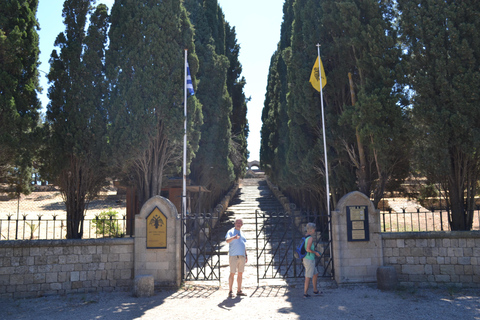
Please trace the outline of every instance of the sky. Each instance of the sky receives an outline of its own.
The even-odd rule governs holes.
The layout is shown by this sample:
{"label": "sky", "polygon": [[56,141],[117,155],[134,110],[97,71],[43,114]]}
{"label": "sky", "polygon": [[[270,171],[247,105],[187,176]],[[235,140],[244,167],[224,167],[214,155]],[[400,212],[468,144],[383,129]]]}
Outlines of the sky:
{"label": "sky", "polygon": [[[248,148],[250,152],[249,161],[260,160],[259,155],[260,144],[261,116],[265,97],[270,59],[276,49],[280,36],[280,29],[283,16],[283,0],[217,0],[222,8],[227,22],[236,29],[237,41],[240,46],[240,54],[239,59],[243,68],[242,76],[246,78],[245,95],[251,98],[247,105],[248,109],[247,115],[250,131],[248,139]],[[43,88],[40,99],[45,110],[49,100],[47,96],[48,82],[46,75],[49,70],[49,58],[54,46],[54,42],[57,35],[65,30],[62,15],[63,1],[57,0],[40,0],[37,13],[37,18],[40,25],[39,35],[40,39],[40,84]],[[110,10],[115,0],[100,0],[96,3],[105,3]]]}

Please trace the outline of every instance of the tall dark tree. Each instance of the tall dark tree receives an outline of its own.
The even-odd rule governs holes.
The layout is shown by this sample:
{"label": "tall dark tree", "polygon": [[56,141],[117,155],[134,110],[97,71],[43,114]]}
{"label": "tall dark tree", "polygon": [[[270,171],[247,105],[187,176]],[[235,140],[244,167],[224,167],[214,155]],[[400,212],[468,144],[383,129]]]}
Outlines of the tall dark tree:
{"label": "tall dark tree", "polygon": [[287,106],[286,100],[288,84],[287,81],[287,68],[286,61],[290,56],[290,52],[292,28],[292,24],[294,20],[293,7],[294,0],[286,0],[282,9],[284,14],[281,29],[281,37],[276,52],[272,55],[267,83],[267,89],[262,116],[261,142],[260,155],[261,165],[263,169],[274,182],[283,186],[288,185],[286,158],[286,152],[289,141]]}
{"label": "tall dark tree", "polygon": [[[127,0],[117,0],[114,4],[111,15],[110,44],[107,56],[107,71],[111,88],[109,142],[113,151],[112,158],[121,168],[131,185],[137,187],[140,204],[152,197],[160,194],[164,177],[168,174],[177,174],[181,171],[183,144],[183,125],[184,49],[188,49],[188,58],[191,74],[194,80],[198,69],[198,62],[193,45],[193,29],[181,0],[154,1],[150,0],[135,1]],[[188,98],[188,125],[189,159],[193,158],[198,147],[199,127],[202,123],[201,106],[195,96]]]}
{"label": "tall dark tree", "polygon": [[105,76],[104,57],[107,40],[108,18],[106,5],[99,5],[91,16],[87,35],[85,31],[87,19],[91,12],[93,1],[77,0],[68,0],[64,2],[63,15],[66,30],[57,36],[55,43],[60,49],[60,53],[54,50],[51,55],[51,68],[48,77],[51,84],[49,91],[50,102],[47,108],[46,135],[44,155],[46,165],[43,169],[60,187],[66,205],[67,217],[67,238],[81,238],[83,233],[83,220],[85,210],[90,200],[97,195],[107,176],[104,154],[107,145],[106,128],[106,112],[104,104],[107,91]]}
{"label": "tall dark tree", "polygon": [[441,184],[445,192],[447,203],[450,209],[449,221],[452,230],[470,230],[473,222],[473,213],[480,174],[480,155],[478,151],[480,147],[480,61],[480,3],[476,1],[440,1],[436,0],[414,1],[406,1],[400,0],[398,4],[401,31],[407,54],[409,76],[408,81],[413,92],[412,102],[413,108],[413,117],[417,130],[417,163],[422,172],[433,182]]}
{"label": "tall dark tree", "polygon": [[249,128],[247,116],[247,104],[248,100],[245,95],[244,88],[246,84],[246,79],[242,76],[241,78],[242,68],[239,60],[240,50],[240,46],[237,42],[236,37],[236,32],[234,27],[231,28],[227,21],[225,24],[226,33],[225,44],[226,47],[225,52],[230,64],[227,74],[227,89],[232,99],[231,129],[230,158],[234,166],[235,178],[243,177],[248,160],[249,154],[247,146],[247,140],[249,133]]}
{"label": "tall dark tree", "polygon": [[204,123],[201,128],[202,133],[199,150],[192,164],[192,177],[197,183],[206,187],[210,192],[207,199],[203,200],[204,205],[211,206],[215,203],[225,190],[229,188],[234,180],[233,165],[229,157],[229,145],[231,134],[231,125],[230,118],[232,110],[232,101],[227,90],[226,81],[229,62],[224,54],[225,48],[224,16],[219,19],[219,8],[216,0],[206,0],[204,1],[190,1],[186,2],[187,7],[192,14],[191,18],[196,30],[195,39],[195,45],[199,59],[200,66],[198,75],[199,83],[197,95],[203,106]]}
{"label": "tall dark tree", "polygon": [[[407,165],[405,150],[408,150],[408,138],[403,134],[406,121],[405,113],[399,104],[402,92],[397,84],[396,64],[400,62],[400,52],[392,26],[391,7],[375,1],[330,1],[294,0],[284,2],[284,16],[279,47],[272,60],[263,117],[264,125],[262,129],[262,166],[270,171],[279,185],[287,191],[295,201],[303,205],[326,209],[325,170],[323,143],[323,134],[326,134],[332,197],[333,204],[346,192],[357,189],[379,201],[388,183],[397,178],[394,173],[400,170],[405,177]],[[308,81],[317,54],[316,43],[321,44],[323,62],[327,76],[327,86],[323,89],[326,119],[326,132],[323,132],[319,94]],[[349,82],[348,73],[352,74],[352,87]],[[357,97],[352,101],[351,92]]]}
{"label": "tall dark tree", "polygon": [[197,75],[199,82],[198,90],[196,94],[203,106],[204,123],[201,129],[202,133],[199,150],[191,165],[192,171],[191,176],[197,183],[207,187],[210,191],[202,201],[207,208],[214,205],[233,183],[236,179],[244,175],[248,154],[246,139],[248,132],[248,124],[246,118],[246,100],[243,90],[245,83],[245,79],[240,77],[242,70],[238,58],[240,48],[236,41],[235,29],[229,26],[224,17],[223,13],[216,0],[189,0],[184,3],[191,14],[190,18],[195,27],[195,45],[199,60],[200,69]]}
{"label": "tall dark tree", "polygon": [[40,103],[37,98],[37,91],[39,90],[38,73],[39,42],[37,33],[38,23],[35,17],[39,0],[15,0],[13,1],[1,1],[0,6],[0,178],[10,186],[6,189],[18,193],[28,193],[31,180],[29,167],[31,167],[32,157],[32,152],[35,148],[35,142],[36,130],[39,118]]}
{"label": "tall dark tree", "polygon": [[[406,178],[409,168],[408,164],[410,144],[408,133],[408,115],[402,104],[402,88],[397,81],[402,78],[401,53],[393,23],[393,8],[389,1],[345,1],[341,3],[330,2],[331,7],[323,6],[329,13],[334,14],[335,20],[329,18],[328,25],[334,32],[330,32],[329,42],[341,44],[339,48],[343,54],[338,53],[336,65],[342,65],[351,74],[350,91],[350,102],[343,105],[340,114],[340,125],[338,133],[345,132],[339,141],[344,147],[356,173],[357,185],[360,191],[373,198],[376,206],[384,194],[387,184],[398,180],[402,181]],[[341,63],[345,58],[345,63]]]}

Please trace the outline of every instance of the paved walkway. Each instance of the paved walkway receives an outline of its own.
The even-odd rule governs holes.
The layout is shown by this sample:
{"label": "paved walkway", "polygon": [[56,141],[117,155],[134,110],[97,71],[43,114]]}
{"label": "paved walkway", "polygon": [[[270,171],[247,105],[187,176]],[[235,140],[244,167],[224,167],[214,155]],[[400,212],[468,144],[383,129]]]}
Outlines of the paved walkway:
{"label": "paved walkway", "polygon": [[420,289],[391,292],[382,292],[372,287],[359,286],[339,288],[326,288],[323,296],[303,299],[301,286],[266,286],[247,288],[248,297],[238,298],[227,298],[227,290],[213,286],[188,286],[178,290],[167,290],[157,291],[154,296],[147,298],[135,298],[129,293],[80,294],[21,300],[0,300],[0,318],[5,320],[16,319],[54,320],[113,319],[117,320],[128,319],[183,319],[191,320],[240,319],[257,320],[276,319],[392,319],[480,319],[480,298],[478,290],[463,291],[455,290],[430,290]]}

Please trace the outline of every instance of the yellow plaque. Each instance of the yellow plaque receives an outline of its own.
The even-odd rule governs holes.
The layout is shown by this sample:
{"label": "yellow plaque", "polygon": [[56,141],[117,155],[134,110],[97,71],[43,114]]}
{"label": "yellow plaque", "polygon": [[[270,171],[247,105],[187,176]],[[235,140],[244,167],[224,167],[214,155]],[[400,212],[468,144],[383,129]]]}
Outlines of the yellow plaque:
{"label": "yellow plaque", "polygon": [[364,226],[364,222],[362,221],[352,221],[352,229],[361,230],[365,229]]}
{"label": "yellow plaque", "polygon": [[352,222],[354,220],[365,220],[365,218],[364,209],[362,208],[359,209],[355,208],[350,208],[350,213]]}
{"label": "yellow plaque", "polygon": [[166,217],[157,206],[147,217],[147,249],[159,249],[159,248],[163,249],[167,247],[167,219]]}
{"label": "yellow plaque", "polygon": [[362,240],[366,238],[365,230],[352,230],[352,239],[355,240]]}

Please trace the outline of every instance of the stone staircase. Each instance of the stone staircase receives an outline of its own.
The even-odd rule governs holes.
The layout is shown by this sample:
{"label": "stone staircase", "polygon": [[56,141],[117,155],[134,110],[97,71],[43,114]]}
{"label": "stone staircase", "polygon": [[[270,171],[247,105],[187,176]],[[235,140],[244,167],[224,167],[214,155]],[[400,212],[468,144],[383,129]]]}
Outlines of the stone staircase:
{"label": "stone staircase", "polygon": [[234,226],[234,222],[236,218],[241,218],[244,223],[242,229],[247,239],[247,252],[249,260],[244,274],[243,283],[244,287],[257,286],[257,277],[255,265],[256,263],[256,228],[255,213],[257,210],[262,211],[277,211],[281,210],[281,205],[269,188],[264,178],[252,178],[242,180],[237,193],[220,221],[220,227],[216,229],[216,234],[219,238],[220,242],[221,260],[221,280],[222,286],[228,286],[229,267],[228,266],[228,245],[224,240],[225,235],[228,230]]}

